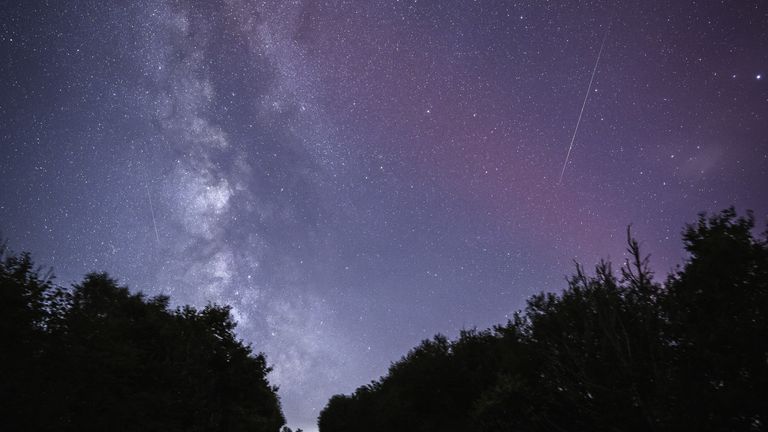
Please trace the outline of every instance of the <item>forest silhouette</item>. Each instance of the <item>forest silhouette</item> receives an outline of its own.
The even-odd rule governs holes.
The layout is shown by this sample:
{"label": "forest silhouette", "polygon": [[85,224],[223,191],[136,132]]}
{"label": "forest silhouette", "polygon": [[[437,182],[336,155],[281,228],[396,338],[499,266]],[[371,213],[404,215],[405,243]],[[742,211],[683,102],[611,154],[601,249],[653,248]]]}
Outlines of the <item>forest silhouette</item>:
{"label": "forest silhouette", "polygon": [[[465,330],[453,341],[441,335],[424,341],[391,366],[386,375],[348,395],[333,395],[317,419],[320,432],[379,431],[743,431],[768,429],[768,231],[756,235],[754,215],[739,216],[732,207],[712,216],[703,214],[683,231],[683,242],[689,257],[660,283],[653,277],[648,260],[628,231],[628,260],[615,271],[609,262],[600,262],[591,274],[579,265],[562,292],[537,294],[510,321],[487,330]],[[0,268],[0,355],[2,430],[51,430],[278,431],[285,424],[276,390],[266,379],[270,369],[265,358],[237,339],[227,306],[169,308],[169,298],[134,294],[105,274],[91,274],[70,289],[58,286],[35,266],[28,254],[14,255],[3,247]]]}
{"label": "forest silhouette", "polygon": [[90,274],[79,284],[67,289],[56,286],[49,275],[45,275],[35,268],[28,254],[10,255],[4,249],[0,269],[0,332],[3,347],[0,353],[0,404],[2,412],[1,431],[277,431],[284,423],[276,388],[267,382],[269,368],[262,354],[253,355],[250,347],[237,340],[234,331],[235,326],[227,307],[210,305],[201,310],[186,306],[170,311],[168,296],[148,298],[141,294],[133,294],[105,274]]}

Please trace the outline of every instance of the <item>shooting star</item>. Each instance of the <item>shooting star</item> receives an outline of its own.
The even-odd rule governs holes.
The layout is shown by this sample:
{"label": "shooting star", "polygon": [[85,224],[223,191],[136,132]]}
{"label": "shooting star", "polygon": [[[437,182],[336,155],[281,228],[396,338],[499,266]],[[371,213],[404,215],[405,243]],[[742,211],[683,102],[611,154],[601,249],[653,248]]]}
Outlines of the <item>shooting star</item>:
{"label": "shooting star", "polygon": [[565,170],[572,150],[574,145],[575,139],[588,99],[600,60],[605,44],[607,38],[610,31],[611,24],[609,24],[604,36],[596,59],[588,86],[577,122],[572,135],[572,138],[569,145],[565,160],[562,167],[561,173],[559,178],[558,185],[562,183]]}
{"label": "shooting star", "polygon": [[156,221],[152,199],[150,191],[149,186],[146,182],[145,185],[149,204],[151,213],[154,230],[158,247],[160,242],[157,226]]}

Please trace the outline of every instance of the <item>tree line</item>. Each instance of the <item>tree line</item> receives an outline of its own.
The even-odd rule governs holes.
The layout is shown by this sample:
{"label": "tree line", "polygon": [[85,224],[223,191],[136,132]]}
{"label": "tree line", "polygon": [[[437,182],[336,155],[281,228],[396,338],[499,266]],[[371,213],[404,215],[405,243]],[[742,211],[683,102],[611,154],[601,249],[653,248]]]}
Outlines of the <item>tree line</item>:
{"label": "tree line", "polygon": [[[685,228],[682,239],[689,258],[661,282],[655,279],[637,241],[628,236],[629,259],[615,271],[609,262],[600,262],[590,275],[579,265],[562,292],[537,294],[507,323],[485,330],[465,330],[453,341],[441,335],[424,341],[391,366],[386,375],[348,395],[334,395],[318,416],[320,432],[381,431],[753,431],[768,429],[768,231],[756,235],[754,215],[739,216],[732,208],[699,219]],[[34,265],[29,254],[11,254],[4,245],[0,247],[0,431],[280,431],[287,432],[276,387],[269,383],[267,358],[239,340],[227,306],[209,305],[201,309],[188,306],[170,308],[167,296],[148,297],[132,292],[104,273],[89,274],[79,283],[65,289]]]}
{"label": "tree line", "polygon": [[682,237],[689,258],[661,283],[654,280],[647,257],[642,255],[637,241],[628,236],[629,259],[616,272],[608,262],[601,262],[590,275],[579,265],[563,293],[541,293],[530,298],[525,309],[506,323],[485,331],[465,330],[454,341],[440,335],[421,343],[389,368],[387,375],[348,394],[333,396],[319,416],[320,432],[383,431],[731,431],[768,430],[768,245],[766,233],[754,236],[754,216],[739,217],[732,208],[711,216],[701,215],[696,223],[687,226]]}
{"label": "tree line", "polygon": [[269,367],[263,354],[253,354],[251,348],[236,338],[228,307],[213,305],[200,309],[186,306],[170,310],[167,296],[148,297],[132,293],[105,274],[90,274],[72,288],[63,288],[53,283],[52,277],[36,268],[29,254],[13,255],[2,245],[0,254],[0,430],[7,431],[276,431],[285,423],[275,387],[267,381]]}

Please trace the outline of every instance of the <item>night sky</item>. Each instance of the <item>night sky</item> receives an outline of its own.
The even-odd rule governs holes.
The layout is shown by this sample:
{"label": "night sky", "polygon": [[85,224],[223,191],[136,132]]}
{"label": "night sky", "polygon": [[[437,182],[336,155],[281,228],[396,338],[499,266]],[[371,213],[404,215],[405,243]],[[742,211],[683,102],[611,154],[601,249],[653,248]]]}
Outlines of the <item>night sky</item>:
{"label": "night sky", "polygon": [[[762,227],[768,208],[768,3],[757,1],[530,2],[454,1],[185,1],[143,0],[134,2],[72,1],[0,2],[0,230],[13,250],[30,250],[39,264],[52,266],[61,284],[76,282],[88,271],[106,271],[136,291],[170,294],[175,304],[231,304],[240,337],[268,356],[290,426],[312,430],[320,409],[332,394],[351,391],[386,372],[387,366],[424,338],[504,322],[533,292],[562,290],[575,259],[590,267],[601,257],[623,262],[626,230],[629,223],[661,277],[684,258],[679,232],[702,211],[753,209]],[[574,145],[560,180],[571,139]]]}

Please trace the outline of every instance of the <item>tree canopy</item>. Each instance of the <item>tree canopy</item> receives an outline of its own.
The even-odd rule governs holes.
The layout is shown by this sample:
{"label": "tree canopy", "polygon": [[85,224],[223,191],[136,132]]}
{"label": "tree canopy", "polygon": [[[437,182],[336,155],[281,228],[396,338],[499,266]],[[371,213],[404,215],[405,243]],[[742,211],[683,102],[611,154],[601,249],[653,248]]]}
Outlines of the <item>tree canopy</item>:
{"label": "tree canopy", "polygon": [[234,335],[235,325],[226,306],[211,305],[198,309],[188,306],[170,310],[168,296],[150,297],[133,293],[105,274],[90,274],[70,289],[58,287],[49,275],[40,273],[28,254],[12,255],[3,246],[0,259],[0,402],[3,412],[1,422],[3,431],[108,431],[278,431],[284,423],[276,388],[268,382],[269,367],[263,354],[256,354]]}
{"label": "tree canopy", "polygon": [[[318,417],[320,432],[383,431],[677,431],[766,430],[768,419],[768,232],[756,234],[754,215],[739,216],[732,208],[713,215],[702,215],[682,232],[688,258],[661,282],[655,279],[637,241],[628,234],[628,259],[615,271],[610,262],[600,262],[591,274],[578,265],[563,292],[535,294],[510,321],[487,330],[465,330],[454,341],[440,335],[422,342],[390,367],[387,374],[347,395],[334,395]],[[237,338],[228,306],[169,308],[169,297],[135,294],[104,273],[89,274],[79,283],[65,289],[35,266],[29,254],[14,255],[0,245],[0,428],[4,431],[135,431],[280,431],[285,422],[275,386],[269,384],[267,359]]]}
{"label": "tree canopy", "polygon": [[702,215],[684,230],[683,241],[689,258],[662,283],[655,281],[646,257],[641,254],[638,243],[628,235],[629,260],[616,272],[608,262],[600,262],[591,276],[579,265],[562,293],[541,293],[528,300],[526,308],[505,324],[483,331],[463,331],[455,341],[439,335],[420,344],[392,366],[384,377],[361,387],[350,395],[334,395],[319,416],[320,432],[375,431],[531,431],[766,430],[768,419],[768,244],[765,233],[756,237],[753,214],[741,217],[731,208],[713,216]]}

